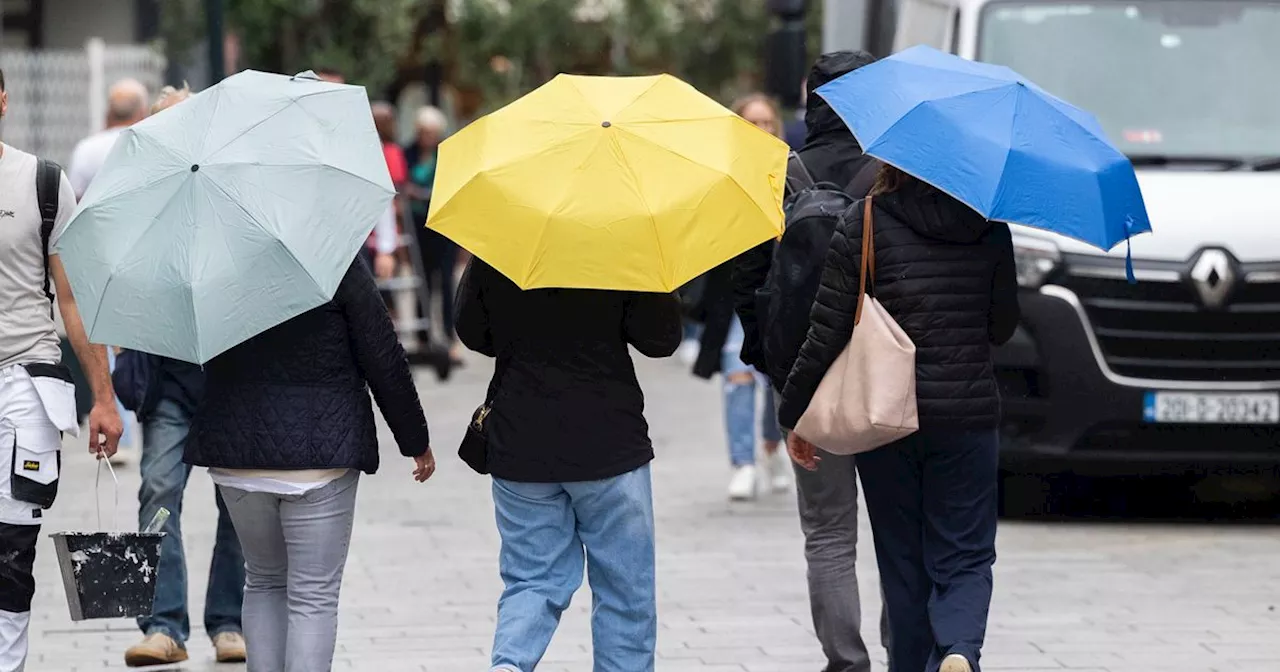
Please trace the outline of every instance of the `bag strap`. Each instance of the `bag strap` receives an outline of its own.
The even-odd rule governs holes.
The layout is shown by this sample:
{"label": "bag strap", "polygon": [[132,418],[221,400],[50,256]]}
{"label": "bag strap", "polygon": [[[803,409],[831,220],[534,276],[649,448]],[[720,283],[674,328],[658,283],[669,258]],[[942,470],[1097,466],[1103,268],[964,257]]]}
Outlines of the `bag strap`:
{"label": "bag strap", "polygon": [[36,183],[37,195],[41,217],[41,226],[40,233],[42,245],[44,269],[43,291],[50,304],[50,313],[53,314],[55,298],[51,288],[49,257],[50,252],[49,245],[60,205],[59,200],[62,169],[57,163],[43,159],[38,159]]}
{"label": "bag strap", "polygon": [[814,188],[817,183],[797,152],[793,151],[789,153],[787,168],[787,186],[792,194],[798,193],[805,190]]}
{"label": "bag strap", "polygon": [[873,197],[869,196],[864,200],[863,215],[862,244],[859,283],[859,291],[855,313],[855,326],[860,323],[863,310],[869,275],[874,283],[875,267],[875,256],[873,214]]}

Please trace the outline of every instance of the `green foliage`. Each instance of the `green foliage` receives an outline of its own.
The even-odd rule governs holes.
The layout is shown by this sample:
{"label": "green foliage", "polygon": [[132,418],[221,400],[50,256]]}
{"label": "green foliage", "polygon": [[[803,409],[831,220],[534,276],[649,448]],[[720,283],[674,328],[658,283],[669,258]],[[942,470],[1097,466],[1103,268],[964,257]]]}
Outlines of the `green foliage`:
{"label": "green foliage", "polygon": [[[761,86],[765,38],[772,25],[764,0],[447,0],[450,31],[422,36],[420,23],[430,7],[445,0],[225,0],[227,28],[240,36],[242,66],[287,73],[324,65],[342,70],[351,81],[367,86],[376,98],[394,81],[410,58],[420,63],[430,55],[447,64],[448,78],[458,88],[479,91],[489,109],[504,104],[563,72],[594,74],[641,74],[667,72],[680,76],[703,91],[724,101]],[[203,0],[163,0],[163,31],[170,46],[186,50],[201,39],[204,29]],[[816,54],[821,3],[815,0],[810,19],[811,50]]]}
{"label": "green foliage", "polygon": [[[708,94],[725,100],[760,85],[765,39],[771,22],[763,0],[482,0],[457,0],[453,5],[454,41],[440,54],[453,59],[455,84],[481,90],[489,108],[500,105],[543,83],[559,72],[594,74],[641,74],[667,72],[681,77]],[[584,7],[595,8],[597,12],[581,11]]]}
{"label": "green foliage", "polygon": [[[365,85],[376,98],[395,78],[402,59],[413,50],[417,23],[427,4],[422,0],[224,0],[227,28],[240,36],[242,66],[288,74],[324,65],[341,70],[351,82]],[[172,44],[189,45],[203,35],[203,0],[165,0],[162,6],[166,39]]]}

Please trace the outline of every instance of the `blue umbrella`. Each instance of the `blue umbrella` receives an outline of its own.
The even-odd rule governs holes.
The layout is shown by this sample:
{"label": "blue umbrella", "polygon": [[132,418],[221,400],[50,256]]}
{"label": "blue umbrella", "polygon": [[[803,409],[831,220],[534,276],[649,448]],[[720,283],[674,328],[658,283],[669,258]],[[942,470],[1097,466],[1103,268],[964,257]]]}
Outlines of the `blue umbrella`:
{"label": "blue umbrella", "polygon": [[1119,242],[1152,229],[1133,168],[1126,156],[1109,142],[1094,116],[1061,100],[1006,67],[973,62],[921,45],[868,65],[827,84],[817,90],[853,132],[866,152],[944,191],[990,219],[1045,229],[1109,250]]}

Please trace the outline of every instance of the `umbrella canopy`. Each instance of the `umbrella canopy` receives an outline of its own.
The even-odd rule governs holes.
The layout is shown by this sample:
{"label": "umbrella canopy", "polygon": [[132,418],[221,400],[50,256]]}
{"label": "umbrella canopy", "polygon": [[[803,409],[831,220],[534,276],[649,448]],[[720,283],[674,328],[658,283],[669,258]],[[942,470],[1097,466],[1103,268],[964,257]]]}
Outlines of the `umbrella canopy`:
{"label": "umbrella canopy", "polygon": [[1107,249],[1134,235],[1152,230],[1131,161],[1110,143],[1094,116],[1053,96],[1006,67],[973,62],[920,45],[843,76],[817,90],[850,128],[867,153],[945,191],[990,219],[1031,226],[1059,233]]}
{"label": "umbrella canopy", "polygon": [[750,248],[780,234],[788,146],[672,76],[614,78],[561,75],[516,102],[472,124],[442,143],[427,225],[453,240],[526,289],[552,287],[668,292]]}
{"label": "umbrella canopy", "polygon": [[201,364],[236,344],[330,300],[377,218],[395,196],[363,87],[323,83],[308,75],[287,76],[245,71],[124,131],[64,231],[56,233],[55,250],[63,260],[91,340]]}

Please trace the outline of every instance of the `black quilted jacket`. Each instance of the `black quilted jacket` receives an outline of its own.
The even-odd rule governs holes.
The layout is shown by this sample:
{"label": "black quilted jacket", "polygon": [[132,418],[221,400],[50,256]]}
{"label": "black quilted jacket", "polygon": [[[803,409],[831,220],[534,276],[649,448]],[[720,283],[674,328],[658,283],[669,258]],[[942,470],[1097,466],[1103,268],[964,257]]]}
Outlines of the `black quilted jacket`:
{"label": "black quilted jacket", "polygon": [[206,395],[195,416],[184,456],[188,463],[206,467],[283,470],[351,467],[370,474],[378,470],[379,456],[370,390],[392,431],[402,455],[413,457],[425,453],[429,445],[428,429],[405,355],[367,265],[357,258],[346,273],[333,300],[242,343],[206,363]]}
{"label": "black quilted jacket", "polygon": [[[918,412],[921,428],[989,429],[999,425],[1000,401],[991,360],[991,345],[1005,342],[1012,336],[1019,318],[1012,242],[1008,225],[989,222],[957,200],[913,180],[898,191],[875,198],[873,225],[876,260],[874,294],[915,344]],[[781,426],[793,427],[808,406],[821,380],[851,338],[859,284],[864,203],[859,202],[847,210],[832,240],[817,298],[812,310],[810,331],[785,386],[779,412]]]}

